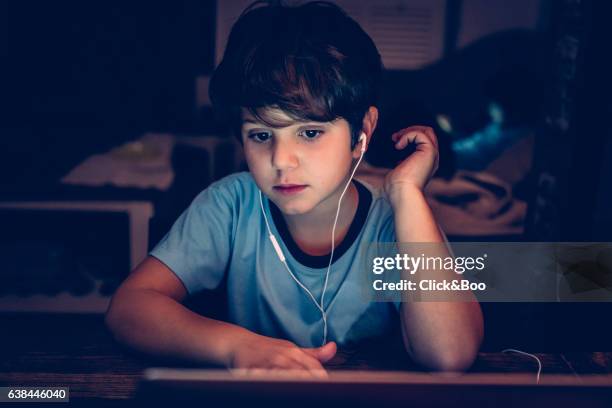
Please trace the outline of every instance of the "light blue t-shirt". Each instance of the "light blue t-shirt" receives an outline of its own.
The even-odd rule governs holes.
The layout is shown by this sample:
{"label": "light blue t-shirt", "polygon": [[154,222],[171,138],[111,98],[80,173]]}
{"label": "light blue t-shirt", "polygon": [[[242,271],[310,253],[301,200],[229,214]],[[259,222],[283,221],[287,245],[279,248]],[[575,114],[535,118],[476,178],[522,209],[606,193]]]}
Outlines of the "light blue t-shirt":
{"label": "light blue t-shirt", "polygon": [[[231,322],[263,335],[290,340],[303,347],[320,346],[323,338],[323,323],[320,311],[302,288],[295,282],[279,259],[270,241],[259,201],[259,191],[250,173],[243,172],[230,175],[212,184],[198,195],[150,254],[164,263],[178,276],[190,294],[206,289],[214,289],[220,284],[226,273],[229,316]],[[359,193],[358,210],[345,238],[335,250],[325,297],[328,326],[328,341],[335,341],[341,345],[355,343],[366,338],[384,335],[398,323],[397,304],[371,301],[363,295],[364,275],[368,272],[362,260],[363,252],[371,242],[395,242],[393,211],[387,199],[381,191],[363,182],[354,181]],[[330,255],[310,256],[301,251],[289,234],[279,209],[263,195],[263,204],[272,232],[278,240],[290,269],[319,302]]]}

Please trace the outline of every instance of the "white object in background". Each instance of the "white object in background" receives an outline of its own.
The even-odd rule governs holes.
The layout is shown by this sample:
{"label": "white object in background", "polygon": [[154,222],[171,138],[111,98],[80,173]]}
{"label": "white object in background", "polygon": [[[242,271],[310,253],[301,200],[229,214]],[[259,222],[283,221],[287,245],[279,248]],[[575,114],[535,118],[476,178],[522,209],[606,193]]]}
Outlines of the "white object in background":
{"label": "white object in background", "polygon": [[171,154],[174,143],[174,136],[169,134],[145,134],[142,138],[122,145],[107,152],[90,156],[74,168],[60,180],[63,184],[80,185],[98,187],[108,185],[112,185],[117,187],[154,188],[161,190],[167,190],[172,183],[174,177],[170,161]]}
{"label": "white object in background", "polygon": [[70,171],[60,182],[66,184],[97,187],[108,185],[126,188],[153,188],[163,191],[168,190],[174,179],[174,173],[171,162],[172,149],[178,144],[193,146],[207,151],[209,156],[208,167],[208,173],[211,177],[211,182],[217,178],[215,172],[217,147],[224,144],[230,144],[234,146],[234,155],[230,158],[223,158],[223,160],[232,160],[232,171],[238,171],[243,158],[240,145],[235,138],[212,136],[177,136],[169,134],[161,134],[149,133],[137,140],[126,143],[105,153],[90,156]]}

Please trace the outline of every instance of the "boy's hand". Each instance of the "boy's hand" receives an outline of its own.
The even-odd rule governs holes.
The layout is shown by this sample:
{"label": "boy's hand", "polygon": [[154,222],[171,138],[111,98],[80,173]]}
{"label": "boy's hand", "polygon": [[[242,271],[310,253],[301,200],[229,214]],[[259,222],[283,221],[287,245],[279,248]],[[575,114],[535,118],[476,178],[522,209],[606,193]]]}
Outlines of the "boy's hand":
{"label": "boy's hand", "polygon": [[436,135],[431,127],[421,126],[412,126],[394,133],[391,137],[395,144],[396,149],[401,150],[405,148],[411,143],[415,143],[415,151],[386,175],[384,188],[387,195],[391,200],[405,188],[416,188],[422,192],[429,180],[438,168],[438,144]]}
{"label": "boy's hand", "polygon": [[336,353],[337,349],[335,342],[328,343],[324,346],[316,348],[302,348],[289,341],[271,338],[254,334],[253,336],[248,336],[236,344],[230,358],[230,368],[245,368],[255,373],[270,369],[299,370],[305,375],[319,377],[327,377],[327,373],[322,364],[332,359]]}

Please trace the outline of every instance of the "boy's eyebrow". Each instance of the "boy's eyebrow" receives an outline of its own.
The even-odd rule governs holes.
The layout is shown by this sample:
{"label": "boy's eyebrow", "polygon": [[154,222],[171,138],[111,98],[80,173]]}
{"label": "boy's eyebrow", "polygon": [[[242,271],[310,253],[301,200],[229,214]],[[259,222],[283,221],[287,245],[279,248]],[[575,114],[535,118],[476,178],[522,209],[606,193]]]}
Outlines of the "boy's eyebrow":
{"label": "boy's eyebrow", "polygon": [[[278,128],[294,126],[301,125],[326,125],[330,123],[331,122],[327,122],[305,121],[296,121],[291,124],[287,124],[287,126],[270,126],[273,127]],[[243,118],[243,123],[259,124],[264,123],[251,118]]]}

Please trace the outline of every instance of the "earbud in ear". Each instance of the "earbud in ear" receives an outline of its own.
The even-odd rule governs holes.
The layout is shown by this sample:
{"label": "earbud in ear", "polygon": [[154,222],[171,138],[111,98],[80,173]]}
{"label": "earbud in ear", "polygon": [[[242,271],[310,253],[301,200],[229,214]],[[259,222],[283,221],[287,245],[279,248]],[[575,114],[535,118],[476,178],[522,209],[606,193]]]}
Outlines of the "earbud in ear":
{"label": "earbud in ear", "polygon": [[361,154],[365,153],[365,152],[367,145],[367,139],[366,134],[362,132],[360,138],[359,137],[359,141],[361,144]]}

